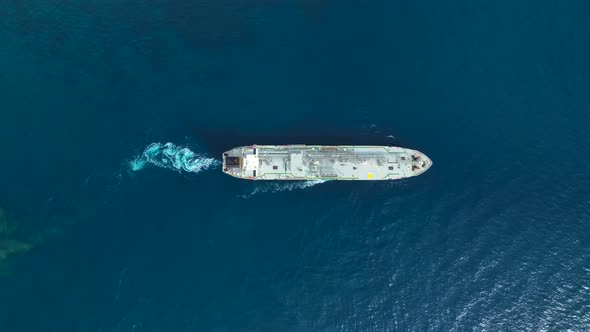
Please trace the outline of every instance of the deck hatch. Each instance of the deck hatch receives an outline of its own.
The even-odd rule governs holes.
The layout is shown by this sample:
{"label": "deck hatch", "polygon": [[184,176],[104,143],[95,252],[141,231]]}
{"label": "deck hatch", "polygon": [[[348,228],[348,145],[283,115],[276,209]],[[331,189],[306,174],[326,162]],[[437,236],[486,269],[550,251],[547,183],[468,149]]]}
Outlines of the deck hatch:
{"label": "deck hatch", "polygon": [[226,157],[225,160],[225,165],[228,167],[237,167],[239,163],[239,157]]}

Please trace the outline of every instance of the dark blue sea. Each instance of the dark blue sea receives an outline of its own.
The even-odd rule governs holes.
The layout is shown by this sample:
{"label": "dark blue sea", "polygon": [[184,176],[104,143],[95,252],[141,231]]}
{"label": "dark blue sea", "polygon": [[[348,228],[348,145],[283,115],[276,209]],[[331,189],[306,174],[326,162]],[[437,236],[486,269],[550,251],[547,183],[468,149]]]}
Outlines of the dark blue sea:
{"label": "dark blue sea", "polygon": [[[590,2],[583,0],[459,1],[239,0],[55,0],[0,0],[0,332],[239,331],[590,331],[590,19]],[[435,165],[420,177],[388,182],[272,182],[239,180],[222,174],[218,161],[223,151],[238,145],[287,143],[395,145],[420,150],[431,158]]]}

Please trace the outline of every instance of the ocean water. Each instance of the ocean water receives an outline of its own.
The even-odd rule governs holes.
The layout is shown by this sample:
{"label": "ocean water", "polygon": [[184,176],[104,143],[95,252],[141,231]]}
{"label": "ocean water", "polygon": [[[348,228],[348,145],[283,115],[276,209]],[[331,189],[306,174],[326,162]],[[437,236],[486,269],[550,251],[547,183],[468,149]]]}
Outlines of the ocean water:
{"label": "ocean water", "polygon": [[[586,331],[590,330],[590,81],[590,3],[586,1],[360,1],[262,0],[80,1],[0,0],[0,331]],[[391,144],[417,149],[431,157],[435,165],[420,177],[392,182],[325,182],[273,183],[232,179],[219,171],[219,153],[235,145],[293,143]]]}

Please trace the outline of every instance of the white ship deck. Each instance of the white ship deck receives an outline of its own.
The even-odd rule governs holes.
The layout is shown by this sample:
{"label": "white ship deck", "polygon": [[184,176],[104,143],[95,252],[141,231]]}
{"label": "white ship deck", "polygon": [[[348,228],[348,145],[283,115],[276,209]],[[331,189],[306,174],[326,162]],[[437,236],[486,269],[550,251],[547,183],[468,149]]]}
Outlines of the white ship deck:
{"label": "white ship deck", "polygon": [[235,148],[223,154],[223,172],[235,177],[256,180],[394,180],[418,175],[423,173],[432,165],[432,161],[425,155],[419,151],[397,147],[377,146],[330,146],[308,145],[254,145]]}

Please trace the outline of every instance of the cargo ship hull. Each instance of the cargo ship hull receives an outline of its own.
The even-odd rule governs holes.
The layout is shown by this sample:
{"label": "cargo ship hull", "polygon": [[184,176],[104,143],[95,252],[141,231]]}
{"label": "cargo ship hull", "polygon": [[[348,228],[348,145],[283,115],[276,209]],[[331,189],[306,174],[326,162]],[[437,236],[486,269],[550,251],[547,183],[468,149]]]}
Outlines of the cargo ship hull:
{"label": "cargo ship hull", "polygon": [[311,145],[249,145],[235,148],[225,152],[222,157],[223,161],[222,166],[224,173],[238,178],[254,180],[395,180],[420,175],[432,166],[432,161],[424,154],[416,150],[387,146],[365,146],[343,145],[333,146]]}

